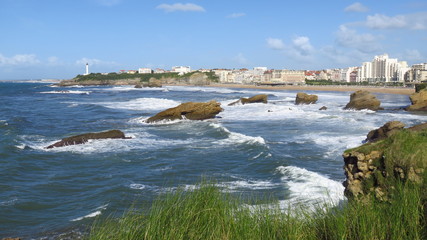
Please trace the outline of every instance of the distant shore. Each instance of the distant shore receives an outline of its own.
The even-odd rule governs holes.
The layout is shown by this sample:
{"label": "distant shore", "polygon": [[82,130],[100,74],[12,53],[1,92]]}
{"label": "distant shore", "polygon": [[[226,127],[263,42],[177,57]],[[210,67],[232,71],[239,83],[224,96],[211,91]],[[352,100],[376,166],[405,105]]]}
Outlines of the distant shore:
{"label": "distant shore", "polygon": [[212,84],[205,87],[212,87],[235,88],[247,88],[254,89],[277,90],[290,90],[313,91],[326,91],[353,92],[359,90],[364,90],[375,93],[399,94],[404,95],[410,95],[415,92],[415,88],[391,87],[387,87],[365,86],[344,86],[340,85],[334,86],[323,86],[301,85],[297,85],[275,86],[260,86],[252,85],[230,84]]}

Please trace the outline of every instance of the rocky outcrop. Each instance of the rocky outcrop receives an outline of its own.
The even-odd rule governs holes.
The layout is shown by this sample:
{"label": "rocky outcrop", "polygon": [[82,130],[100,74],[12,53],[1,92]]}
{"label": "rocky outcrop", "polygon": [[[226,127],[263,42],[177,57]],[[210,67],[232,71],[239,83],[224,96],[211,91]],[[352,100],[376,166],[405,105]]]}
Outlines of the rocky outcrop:
{"label": "rocky outcrop", "polygon": [[323,110],[327,110],[327,107],[326,106],[322,106],[322,107],[318,109],[322,111]]}
{"label": "rocky outcrop", "polygon": [[118,130],[110,130],[110,131],[95,133],[88,133],[70,137],[62,139],[62,140],[46,147],[48,149],[56,147],[60,147],[79,144],[83,144],[87,142],[92,139],[127,139],[130,137],[125,137],[125,135],[122,131]]}
{"label": "rocky outcrop", "polygon": [[406,108],[407,111],[427,111],[427,89],[423,89],[418,92],[414,93],[410,96],[411,105]]}
{"label": "rocky outcrop", "polygon": [[395,133],[401,130],[405,127],[405,124],[399,121],[390,121],[385,124],[381,127],[377,129],[373,130],[369,132],[366,139],[365,138],[365,142],[372,142],[384,139],[391,136]]}
{"label": "rocky outcrop", "polygon": [[351,109],[358,110],[367,109],[375,111],[377,110],[381,110],[380,105],[381,103],[374,95],[367,91],[361,90],[359,90],[351,94],[350,98],[350,102],[346,105],[344,109]]}
{"label": "rocky outcrop", "polygon": [[158,88],[162,87],[162,85],[160,81],[152,81],[144,83],[143,84],[142,86],[144,87],[153,88]]}
{"label": "rocky outcrop", "polygon": [[228,106],[232,106],[238,104],[242,104],[259,103],[265,103],[265,105],[268,101],[268,96],[265,94],[260,94],[249,98],[240,98],[239,100],[232,103],[228,104]]}
{"label": "rocky outcrop", "polygon": [[305,93],[299,92],[296,96],[295,103],[296,105],[305,104],[313,104],[317,102],[318,98],[318,96],[313,94],[314,95],[310,95]]}
{"label": "rocky outcrop", "polygon": [[427,178],[427,158],[425,157],[427,153],[427,123],[404,129],[401,122],[392,122],[375,131],[383,132],[385,138],[379,139],[375,142],[371,142],[354,149],[348,150],[343,154],[346,179],[343,184],[345,188],[345,195],[351,199],[364,199],[368,196],[373,196],[380,200],[388,200],[390,197],[390,191],[395,188],[396,182],[410,182],[425,187],[424,183]]}
{"label": "rocky outcrop", "polygon": [[144,87],[140,84],[137,84],[133,87],[136,88],[141,88]]}
{"label": "rocky outcrop", "polygon": [[189,102],[181,104],[177,107],[171,108],[159,113],[154,116],[147,119],[146,122],[149,123],[165,120],[176,120],[180,119],[199,120],[203,120],[213,118],[219,113],[223,110],[218,102],[215,101],[211,101],[206,103],[200,102]]}

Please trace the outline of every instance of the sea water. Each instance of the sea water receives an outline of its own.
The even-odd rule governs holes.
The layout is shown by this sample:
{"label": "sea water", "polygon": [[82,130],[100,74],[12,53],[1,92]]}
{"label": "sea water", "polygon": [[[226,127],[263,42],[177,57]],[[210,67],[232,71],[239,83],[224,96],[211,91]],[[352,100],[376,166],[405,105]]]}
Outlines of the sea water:
{"label": "sea water", "polygon": [[[401,109],[410,104],[408,95],[375,94],[386,110],[376,112],[367,110],[357,111],[342,109],[349,100],[350,92],[325,92],[305,91],[319,96],[318,104],[309,105],[294,105],[296,91],[198,87],[165,86],[161,88],[145,88],[139,89],[128,86],[55,87],[46,83],[31,83],[1,82],[0,87],[0,237],[18,236],[55,238],[56,234],[73,231],[91,223],[97,217],[120,215],[134,204],[142,210],[149,208],[151,202],[160,195],[181,188],[192,191],[203,176],[215,180],[220,190],[243,196],[268,196],[279,200],[284,209],[299,203],[311,205],[326,202],[337,204],[344,199],[342,183],[344,179],[342,154],[344,150],[360,145],[370,130],[380,127],[388,121],[399,120],[410,126],[427,121],[427,115],[408,113]],[[200,121],[186,120],[148,124],[143,120],[159,112],[189,101],[204,102],[216,99],[224,109],[215,119]],[[113,129],[121,130],[132,139],[111,139],[91,141],[85,144],[49,149],[45,147],[63,138],[84,133],[105,131]],[[241,97],[249,97],[258,94],[268,94],[269,104],[261,103],[227,106]],[[323,106],[329,107],[326,111],[317,110]]]}

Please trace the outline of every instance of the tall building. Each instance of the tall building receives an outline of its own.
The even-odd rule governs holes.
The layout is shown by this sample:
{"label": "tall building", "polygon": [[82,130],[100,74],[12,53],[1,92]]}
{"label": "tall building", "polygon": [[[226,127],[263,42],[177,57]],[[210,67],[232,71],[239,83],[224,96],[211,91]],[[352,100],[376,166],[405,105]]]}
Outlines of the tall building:
{"label": "tall building", "polygon": [[358,81],[379,82],[404,82],[405,73],[410,70],[407,63],[404,61],[399,61],[394,58],[389,58],[388,54],[383,54],[375,57],[372,62],[364,62],[358,72]]}

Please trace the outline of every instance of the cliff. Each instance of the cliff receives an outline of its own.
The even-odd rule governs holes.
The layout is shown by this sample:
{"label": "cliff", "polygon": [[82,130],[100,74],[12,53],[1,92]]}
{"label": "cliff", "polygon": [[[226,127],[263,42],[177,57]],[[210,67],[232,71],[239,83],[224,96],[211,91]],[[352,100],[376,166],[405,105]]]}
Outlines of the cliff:
{"label": "cliff", "polygon": [[[359,147],[348,150],[343,154],[345,164],[344,167],[346,178],[344,183],[345,189],[345,195],[349,198],[363,198],[366,196],[374,196],[380,200],[389,200],[391,192],[397,182],[408,183],[416,185],[425,189],[427,173],[427,124],[422,124],[409,128],[405,128],[395,131],[384,138],[373,142],[369,142]],[[388,124],[379,129],[386,129]]]}

